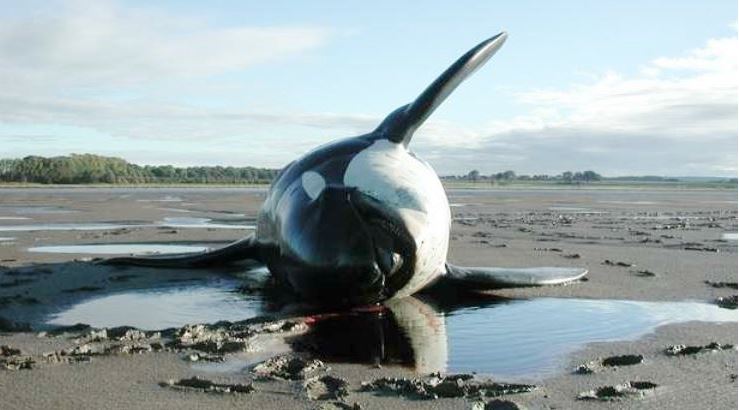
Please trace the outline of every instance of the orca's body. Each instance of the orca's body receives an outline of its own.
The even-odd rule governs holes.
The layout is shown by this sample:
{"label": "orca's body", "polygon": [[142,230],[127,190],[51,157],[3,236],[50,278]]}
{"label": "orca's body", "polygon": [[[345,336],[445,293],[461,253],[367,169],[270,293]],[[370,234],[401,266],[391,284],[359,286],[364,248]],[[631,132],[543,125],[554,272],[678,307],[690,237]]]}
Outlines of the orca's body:
{"label": "orca's body", "polygon": [[259,215],[255,234],[226,247],[205,253],[108,259],[106,263],[183,267],[208,266],[247,259],[263,262],[279,282],[306,298],[329,303],[367,303],[410,295],[435,282],[448,282],[475,288],[489,288],[563,283],[583,277],[588,271],[574,268],[531,268],[525,269],[456,267],[446,262],[451,220],[449,204],[440,180],[431,167],[408,150],[413,133],[460,83],[489,59],[505,41],[507,34],[501,33],[470,50],[451,66],[413,102],[394,111],[371,133],[318,147],[285,167],[273,183]]}

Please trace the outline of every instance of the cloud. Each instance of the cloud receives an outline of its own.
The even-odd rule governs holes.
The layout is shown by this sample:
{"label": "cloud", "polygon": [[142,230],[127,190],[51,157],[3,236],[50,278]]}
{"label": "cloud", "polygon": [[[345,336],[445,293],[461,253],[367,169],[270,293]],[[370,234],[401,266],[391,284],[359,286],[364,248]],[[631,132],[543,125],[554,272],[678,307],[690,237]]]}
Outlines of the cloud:
{"label": "cloud", "polygon": [[734,37],[708,40],[704,47],[687,52],[684,56],[657,58],[642,67],[638,75],[628,76],[614,72],[606,72],[591,82],[558,89],[527,90],[516,95],[517,101],[530,108],[526,114],[491,123],[479,130],[466,132],[466,148],[458,147],[456,139],[431,138],[427,140],[418,137],[417,151],[433,154],[443,148],[444,155],[434,161],[439,169],[461,173],[474,165],[487,173],[507,168],[528,172],[557,172],[567,169],[591,168],[610,174],[660,173],[690,175],[718,173],[722,175],[736,174],[737,165],[737,62],[739,58],[739,41]]}
{"label": "cloud", "polygon": [[[200,161],[279,166],[317,144],[324,143],[336,136],[361,134],[372,130],[383,118],[363,113],[303,112],[290,109],[247,109],[226,105],[215,107],[195,106],[196,99],[150,98],[144,90],[165,83],[172,90],[193,80],[202,87],[229,87],[228,82],[215,84],[209,80],[228,73],[244,71],[261,64],[290,61],[326,45],[335,32],[325,27],[291,26],[273,27],[221,26],[199,17],[162,12],[151,8],[132,8],[105,2],[69,2],[12,20],[5,18],[0,25],[0,123],[64,125],[94,130],[105,135],[131,142],[131,160],[147,159],[162,155],[149,153],[150,142],[186,141],[195,154],[182,151],[171,162]],[[434,117],[420,128],[411,147],[442,173],[465,173],[473,167],[487,174],[511,168],[521,173],[549,173],[590,168],[608,175],[644,173],[676,175],[733,174],[737,167],[737,65],[739,41],[734,37],[707,40],[704,46],[679,55],[656,58],[635,69],[636,75],[607,71],[578,84],[556,88],[521,90],[513,95],[521,114],[473,127]],[[18,146],[17,139],[8,139],[0,127],[0,142]],[[236,148],[248,148],[236,159]],[[128,93],[138,98],[115,98]],[[44,135],[29,135],[27,139],[38,139]]]}
{"label": "cloud", "polygon": [[164,79],[206,76],[247,68],[255,65],[291,57],[323,45],[329,39],[329,30],[317,27],[225,27],[209,25],[206,20],[148,9],[124,8],[110,2],[64,2],[58,7],[46,7],[34,14],[6,20],[0,26],[0,80],[0,85],[7,91],[26,92],[30,89],[96,89],[143,83]]}

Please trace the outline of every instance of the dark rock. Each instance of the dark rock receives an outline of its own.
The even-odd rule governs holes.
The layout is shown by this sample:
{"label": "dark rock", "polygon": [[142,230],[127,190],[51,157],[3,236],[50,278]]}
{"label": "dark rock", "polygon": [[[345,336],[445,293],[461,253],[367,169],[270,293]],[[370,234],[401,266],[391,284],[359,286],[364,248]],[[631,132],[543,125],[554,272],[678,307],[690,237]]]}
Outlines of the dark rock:
{"label": "dark rock", "polygon": [[196,352],[187,355],[186,359],[192,362],[204,361],[211,362],[221,362],[225,361],[225,357],[222,355],[211,354]]}
{"label": "dark rock", "polygon": [[595,373],[594,364],[591,362],[587,362],[589,363],[584,363],[579,365],[574,369],[573,373],[583,375]]}
{"label": "dark rock", "polygon": [[107,329],[101,329],[99,330],[95,329],[91,329],[91,330],[77,339],[76,341],[79,343],[94,342],[100,342],[108,340],[108,334]]}
{"label": "dark rock", "polygon": [[463,373],[457,374],[452,374],[444,376],[442,376],[440,372],[430,375],[433,377],[443,378],[446,380],[459,380],[466,381],[473,380],[475,376],[472,374]]}
{"label": "dark rock", "polygon": [[732,349],[734,346],[730,344],[725,344],[723,345],[716,342],[712,342],[704,346],[700,346],[672,345],[665,349],[665,354],[669,356],[679,356],[690,355],[707,352],[711,352]]}
{"label": "dark rock", "polygon": [[188,379],[182,379],[178,381],[170,380],[166,382],[161,382],[159,386],[186,391],[196,391],[214,393],[250,393],[256,390],[251,383],[247,384],[226,384],[216,383],[209,380],[200,378],[196,376]]}
{"label": "dark rock", "polygon": [[359,403],[355,402],[352,404],[345,403],[340,401],[334,401],[336,402],[324,403],[315,408],[317,410],[361,410],[362,406]]}
{"label": "dark rock", "polygon": [[628,397],[642,397],[646,391],[655,389],[658,385],[654,383],[646,381],[632,381],[624,384],[613,386],[603,386],[586,392],[580,393],[577,397],[578,400],[591,400],[610,401]]}
{"label": "dark rock", "polygon": [[718,253],[721,251],[717,248],[707,247],[697,247],[689,246],[684,248],[685,250],[700,251]]}
{"label": "dark rock", "polygon": [[388,378],[384,377],[368,382],[363,382],[361,386],[361,391],[402,396],[407,398],[416,399],[435,399],[439,397],[426,389],[427,385],[419,379],[397,378]]}
{"label": "dark rock", "polygon": [[306,382],[304,387],[308,395],[311,400],[342,400],[349,395],[348,388],[348,382],[344,379],[325,374],[324,376],[311,378]]}
{"label": "dark rock", "polygon": [[186,325],[178,330],[173,346],[179,349],[187,348],[208,353],[216,353],[220,354],[233,352],[244,351],[247,347],[247,338],[251,335],[232,332],[227,331],[226,327],[222,327],[218,324],[206,326],[198,323],[198,325]]}
{"label": "dark rock", "polygon": [[581,257],[581,255],[577,253],[573,253],[575,254],[566,254],[561,256],[568,259],[580,259]]}
{"label": "dark rock", "polygon": [[445,377],[433,376],[425,379],[417,378],[381,378],[368,382],[363,382],[360,390],[376,392],[382,394],[391,394],[413,399],[435,399],[441,397],[470,397],[474,398],[489,397],[495,397],[503,395],[529,392],[535,389],[535,385],[499,383],[487,381],[479,381],[469,378],[465,375],[461,377],[452,375]]}
{"label": "dark rock", "polygon": [[723,308],[730,309],[737,309],[737,295],[731,295],[733,296],[724,297],[720,297],[716,299],[716,302],[718,306]]}
{"label": "dark rock", "polygon": [[[148,338],[159,338],[159,333],[153,333],[149,335],[142,331],[137,329],[127,329],[123,335],[118,336],[116,332],[115,336],[110,332],[112,331],[108,331],[109,336],[117,338],[120,341],[132,341],[130,342],[140,341],[144,340]],[[120,330],[120,328],[115,328],[114,330]]]}
{"label": "dark rock", "polygon": [[69,349],[65,349],[61,351],[61,355],[74,356],[87,356],[104,355],[109,351],[105,344],[101,343],[84,343],[86,344],[79,345]]}
{"label": "dark rock", "polygon": [[485,403],[483,410],[522,410],[523,408],[516,403],[508,400],[495,399]]}
{"label": "dark rock", "polygon": [[622,366],[633,365],[642,363],[644,359],[642,355],[621,355],[619,356],[615,356],[609,357],[603,360],[602,363],[603,366]]}
{"label": "dark rock", "polygon": [[0,358],[0,367],[9,370],[28,370],[32,368],[35,362],[31,357],[23,356],[12,356],[7,358]]}
{"label": "dark rock", "polygon": [[639,270],[634,273],[635,276],[644,277],[655,277],[658,275],[657,274],[651,271],[647,270]]}
{"label": "dark rock", "polygon": [[3,368],[7,370],[22,370],[31,369],[35,362],[31,357],[21,356],[21,351],[6,345],[0,345],[0,368]]}
{"label": "dark rock", "polygon": [[108,336],[112,339],[116,339],[125,338],[129,331],[133,330],[137,331],[139,330],[135,328],[130,326],[117,326],[119,327],[107,328],[106,331]]}
{"label": "dark rock", "polygon": [[443,379],[441,382],[432,387],[431,391],[439,397],[449,398],[450,397],[464,397],[466,393],[465,390],[465,382],[460,379]]}
{"label": "dark rock", "polygon": [[627,267],[631,267],[635,266],[635,264],[624,262],[616,261],[606,260],[602,263],[605,265],[610,266]]}
{"label": "dark rock", "polygon": [[647,381],[631,381],[630,383],[629,381],[629,386],[635,389],[640,390],[645,390],[654,389],[659,386],[655,383]]}
{"label": "dark rock", "polygon": [[19,349],[16,349],[6,345],[0,345],[0,357],[7,357],[19,355],[22,353]]}
{"label": "dark rock", "polygon": [[55,351],[43,353],[42,357],[46,361],[50,363],[87,363],[92,360],[90,356],[86,355],[77,355],[71,356],[66,354],[62,351]]}
{"label": "dark rock", "polygon": [[324,370],[328,367],[321,361],[316,359],[308,360],[299,357],[287,355],[271,357],[270,359],[255,366],[252,371],[257,377],[269,379],[277,379],[294,380],[305,379],[309,377],[314,373],[320,370]]}
{"label": "dark rock", "polygon": [[704,283],[714,288],[730,288],[737,289],[737,282],[729,282],[719,281],[715,282],[713,281],[705,280]]}

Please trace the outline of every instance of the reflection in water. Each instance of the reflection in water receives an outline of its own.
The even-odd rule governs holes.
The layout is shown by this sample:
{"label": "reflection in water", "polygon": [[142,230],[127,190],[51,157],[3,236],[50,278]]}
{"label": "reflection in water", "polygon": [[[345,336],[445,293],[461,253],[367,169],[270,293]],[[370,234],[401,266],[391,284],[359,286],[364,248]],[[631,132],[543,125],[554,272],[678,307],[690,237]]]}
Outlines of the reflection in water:
{"label": "reflection in water", "polygon": [[448,306],[438,311],[414,297],[391,302],[383,313],[355,313],[318,320],[307,334],[296,337],[291,344],[299,349],[306,350],[327,361],[410,366],[420,373],[436,371],[475,372],[511,379],[544,377],[563,371],[567,355],[583,347],[586,343],[637,339],[661,325],[695,320],[700,321],[727,322],[737,320],[734,312],[708,304],[693,302],[650,302],[546,298],[530,300],[511,300],[482,307]]}
{"label": "reflection in water", "polygon": [[401,300],[391,301],[380,312],[355,312],[337,315],[318,316],[308,333],[296,337],[290,342],[295,350],[308,351],[326,361],[390,365],[400,365],[413,368],[420,372],[426,373],[445,368],[447,360],[447,338],[444,318],[428,305],[415,298],[406,298]]}
{"label": "reflection in water", "polygon": [[154,253],[159,254],[182,253],[193,252],[202,252],[211,248],[203,246],[180,245],[166,244],[91,244],[87,245],[46,246],[33,247],[28,248],[28,252],[41,253],[83,254],[107,254],[111,255],[118,254],[150,254]]}
{"label": "reflection in water", "polygon": [[204,285],[200,282],[192,285],[181,284],[177,287],[146,291],[131,291],[105,296],[80,303],[53,316],[47,323],[53,325],[70,325],[78,323],[85,323],[95,327],[113,327],[126,325],[148,330],[152,330],[176,327],[194,323],[212,323],[222,320],[238,321],[257,316],[260,311],[261,302],[256,298],[247,298],[233,292],[233,288],[239,285],[237,280],[218,280]]}
{"label": "reflection in water", "polygon": [[[290,349],[310,352],[325,361],[404,366],[425,374],[434,371],[475,372],[513,380],[544,377],[567,370],[566,356],[592,342],[635,340],[662,325],[689,321],[736,322],[735,311],[700,302],[651,302],[549,298],[519,300],[466,296],[450,300],[423,294],[423,300],[412,297],[390,301],[376,310],[326,313],[314,313],[307,316],[308,330],[285,340]],[[248,319],[265,313],[306,312],[305,307],[295,310],[284,306],[280,312],[274,312],[273,302],[261,292],[244,295],[233,291],[243,280],[228,279],[204,283],[200,281],[171,284],[172,288],[149,291],[132,291],[104,296],[80,303],[52,317],[48,324],[69,325],[80,322],[99,327],[130,325],[144,329],[159,329],[193,323],[213,323],[221,320],[236,321]],[[208,365],[206,370],[233,372],[255,362],[254,353],[244,353],[229,357],[226,363]],[[266,354],[283,352],[287,346],[282,344]],[[250,271],[255,275],[266,274],[262,269]]]}
{"label": "reflection in water", "polygon": [[446,320],[447,331],[450,336],[449,369],[456,371],[475,371],[513,378],[546,376],[556,373],[564,368],[566,355],[581,348],[587,343],[612,341],[635,340],[653,331],[656,327],[667,324],[692,321],[728,322],[737,320],[734,312],[704,303],[692,302],[643,302],[635,301],[541,298],[532,300],[516,301],[485,309],[467,308],[450,313]]}
{"label": "reflection in water", "polygon": [[169,217],[155,223],[126,224],[116,223],[52,223],[46,224],[14,225],[0,226],[0,231],[12,231],[16,232],[25,231],[78,231],[101,230],[110,230],[126,228],[150,228],[154,227],[175,228],[199,228],[222,229],[254,229],[255,225],[243,225],[216,223],[211,222],[211,219],[207,218]]}

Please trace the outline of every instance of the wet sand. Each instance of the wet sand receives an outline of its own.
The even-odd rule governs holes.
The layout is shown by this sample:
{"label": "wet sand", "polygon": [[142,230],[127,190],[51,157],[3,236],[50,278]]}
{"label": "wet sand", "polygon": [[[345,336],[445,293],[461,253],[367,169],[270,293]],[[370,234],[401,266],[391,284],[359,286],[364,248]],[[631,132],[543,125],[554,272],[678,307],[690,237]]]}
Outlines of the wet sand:
{"label": "wet sand", "polygon": [[[255,381],[255,393],[204,393],[161,387],[159,383],[198,375],[220,383],[247,383],[255,377],[247,372],[217,373],[202,371],[183,359],[183,351],[169,350],[139,354],[104,354],[83,363],[50,363],[42,354],[79,345],[68,337],[38,337],[37,331],[46,330],[40,318],[79,301],[125,290],[153,288],[172,281],[201,280],[205,275],[233,278],[234,271],[206,272],[173,270],[119,269],[71,261],[88,255],[26,252],[27,248],[47,245],[153,243],[218,247],[251,232],[245,229],[233,229],[150,226],[171,217],[209,218],[213,224],[253,225],[265,192],[252,189],[62,189],[0,190],[0,253],[0,317],[16,322],[32,322],[35,331],[0,334],[0,344],[19,349],[37,362],[28,370],[0,370],[1,407],[16,408],[141,408],[193,408],[214,407],[311,408],[358,403],[363,408],[469,408],[480,401],[472,398],[443,398],[436,400],[413,400],[395,395],[359,391],[362,382],[388,376],[419,377],[407,367],[331,363],[327,374],[347,379],[349,396],[342,400],[313,400],[304,388],[305,381]],[[737,232],[736,191],[700,190],[513,190],[451,190],[450,197],[454,218],[449,260],[464,266],[584,266],[590,270],[587,281],[566,286],[500,290],[494,295],[510,298],[556,297],[653,301],[701,301],[709,303],[737,293],[737,242],[723,235]],[[672,357],[663,352],[670,345],[737,344],[737,323],[691,322],[664,326],[638,340],[591,344],[570,355],[560,374],[535,381],[535,391],[499,397],[528,408],[737,408],[737,357],[735,349]],[[637,381],[651,381],[659,386],[611,402],[578,400],[578,394],[601,387]],[[45,224],[103,223],[133,226],[79,231],[60,230],[2,231],[2,227]],[[576,365],[624,354],[643,355],[643,364],[612,367],[597,366],[593,374],[572,374]],[[275,338],[290,336],[277,332]]]}

